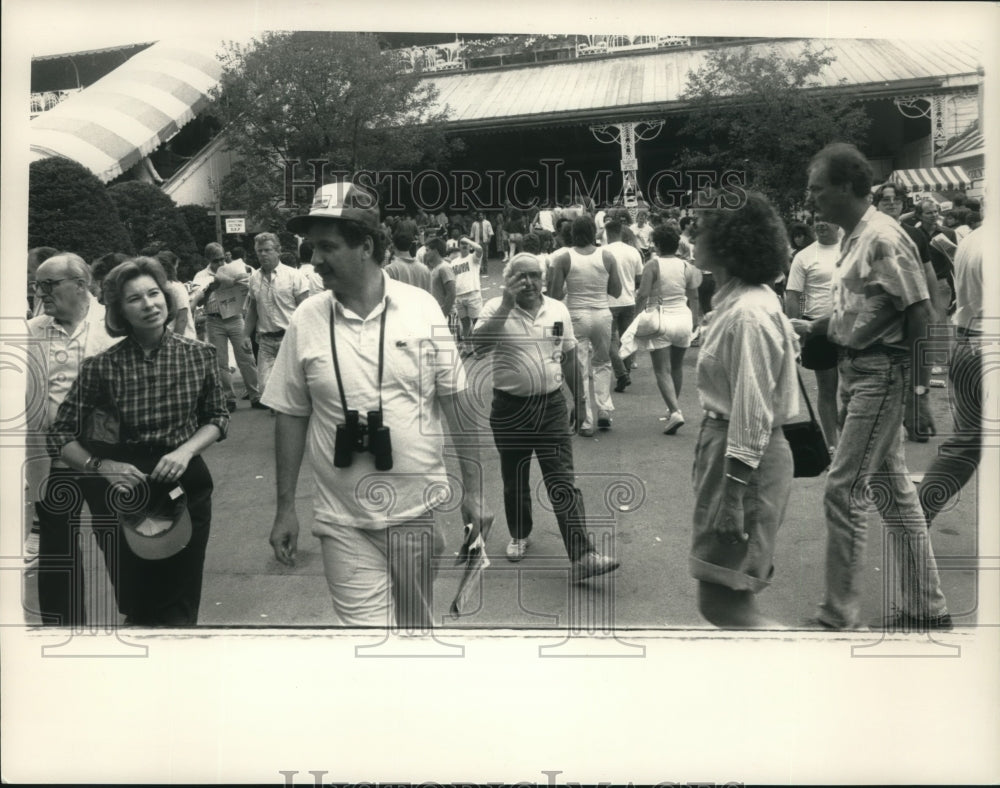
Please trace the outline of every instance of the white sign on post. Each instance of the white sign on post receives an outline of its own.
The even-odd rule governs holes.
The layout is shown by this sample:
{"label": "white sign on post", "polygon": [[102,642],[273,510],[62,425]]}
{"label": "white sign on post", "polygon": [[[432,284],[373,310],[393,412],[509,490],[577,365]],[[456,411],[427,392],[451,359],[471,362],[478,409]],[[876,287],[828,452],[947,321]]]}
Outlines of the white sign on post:
{"label": "white sign on post", "polygon": [[243,234],[246,232],[245,225],[245,218],[225,218],[226,234]]}

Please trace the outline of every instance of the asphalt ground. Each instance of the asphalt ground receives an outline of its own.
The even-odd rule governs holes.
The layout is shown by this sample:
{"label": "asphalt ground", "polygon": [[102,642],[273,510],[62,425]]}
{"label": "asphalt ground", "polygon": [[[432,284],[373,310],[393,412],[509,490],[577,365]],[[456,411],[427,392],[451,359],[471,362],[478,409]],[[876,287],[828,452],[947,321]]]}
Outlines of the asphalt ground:
{"label": "asphalt ground", "polygon": [[[461,543],[461,518],[455,504],[437,515],[448,540],[434,588],[437,626],[453,628],[496,629],[565,629],[578,634],[600,634],[637,629],[695,629],[707,627],[697,612],[694,581],[687,570],[693,503],[691,471],[700,414],[694,376],[698,350],[695,346],[685,357],[685,382],[679,401],[688,421],[673,437],[661,434],[666,411],[656,387],[648,354],[640,354],[631,387],[613,395],[616,409],[611,430],[573,439],[577,480],[598,547],[621,560],[620,570],[577,586],[568,583],[569,564],[535,464],[533,471],[535,526],[530,551],[521,563],[510,563],[503,554],[509,538],[503,514],[499,462],[487,425],[482,423],[484,496],[498,517],[486,543],[491,563],[464,616],[452,617],[448,611],[461,577],[452,560]],[[317,539],[310,534],[312,496],[315,486],[311,469],[304,463],[296,495],[301,528],[296,566],[286,567],[277,562],[267,541],[275,508],[274,417],[242,400],[232,418],[228,438],[204,453],[215,482],[212,529],[206,560],[199,624],[211,627],[320,627],[332,624],[332,612]],[[796,628],[813,615],[823,593],[825,526],[822,511],[824,476],[796,480],[776,547],[774,579],[760,597],[761,608],[777,622]],[[967,558],[976,556],[977,500],[974,480],[935,522],[932,533],[945,593],[956,625],[974,624],[978,605],[976,575]],[[871,512],[863,582],[865,619],[876,620],[887,610],[883,533],[877,514]],[[115,625],[111,591],[88,537],[85,548],[92,619],[101,626]],[[466,360],[474,394],[487,410],[490,398],[489,358]],[[908,468],[917,475],[928,468],[942,439],[936,438],[925,444],[906,443]],[[34,571],[24,572],[23,604],[26,624],[37,623],[37,585]],[[930,395],[937,425],[942,432],[951,424],[946,388],[933,388]],[[500,261],[492,260],[483,298],[498,294]],[[816,396],[813,374],[803,375],[814,404]],[[449,459],[448,470],[458,476],[457,464]]]}

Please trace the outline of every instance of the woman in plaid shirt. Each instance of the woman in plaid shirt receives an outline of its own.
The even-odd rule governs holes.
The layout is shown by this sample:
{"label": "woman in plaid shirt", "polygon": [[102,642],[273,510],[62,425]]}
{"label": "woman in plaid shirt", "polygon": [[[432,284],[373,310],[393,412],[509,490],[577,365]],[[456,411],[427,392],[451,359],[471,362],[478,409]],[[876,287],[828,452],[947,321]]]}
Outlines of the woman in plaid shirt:
{"label": "woman in plaid shirt", "polygon": [[[78,377],[59,410],[49,436],[49,453],[81,473],[77,480],[91,505],[95,522],[135,508],[160,486],[183,486],[192,523],[192,538],[178,553],[156,560],[143,559],[131,551],[119,528],[114,530],[117,564],[109,563],[118,604],[127,624],[150,626],[181,626],[197,624],[204,558],[210,529],[212,478],[200,454],[227,434],[229,419],[213,346],[172,333],[168,327],[176,311],[162,266],[154,258],[138,257],[116,266],[105,279],[107,333],[126,338],[106,352],[84,360]],[[96,410],[112,413],[111,424],[117,423],[117,435],[81,436],[78,428]]]}

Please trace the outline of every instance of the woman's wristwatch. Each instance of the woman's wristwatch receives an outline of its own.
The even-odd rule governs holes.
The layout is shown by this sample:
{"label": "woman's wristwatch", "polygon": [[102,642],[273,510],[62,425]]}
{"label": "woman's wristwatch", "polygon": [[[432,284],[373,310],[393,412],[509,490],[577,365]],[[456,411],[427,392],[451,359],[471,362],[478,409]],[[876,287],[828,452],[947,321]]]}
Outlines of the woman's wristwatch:
{"label": "woman's wristwatch", "polygon": [[92,454],[87,460],[85,464],[85,471],[96,473],[100,471],[102,464],[102,459]]}

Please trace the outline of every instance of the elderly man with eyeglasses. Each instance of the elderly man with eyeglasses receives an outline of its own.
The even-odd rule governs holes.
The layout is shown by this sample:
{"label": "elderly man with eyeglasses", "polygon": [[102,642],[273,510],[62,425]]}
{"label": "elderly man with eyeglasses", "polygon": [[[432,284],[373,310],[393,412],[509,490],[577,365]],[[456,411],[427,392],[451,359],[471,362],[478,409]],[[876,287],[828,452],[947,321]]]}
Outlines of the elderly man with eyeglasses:
{"label": "elderly man with eyeglasses", "polygon": [[[34,278],[34,292],[43,312],[29,321],[31,368],[42,372],[27,377],[26,405],[29,434],[42,440],[38,446],[29,441],[26,460],[26,476],[37,519],[39,605],[44,624],[81,625],[85,622],[82,559],[74,537],[84,499],[81,495],[67,492],[76,474],[58,460],[53,460],[50,467],[44,444],[45,434],[77,376],[83,360],[102,352],[119,341],[108,334],[105,327],[105,309],[90,292],[91,272],[86,262],[76,254],[63,252],[48,258],[37,267]],[[106,544],[98,538],[102,550]],[[32,559],[29,549],[26,559]]]}

